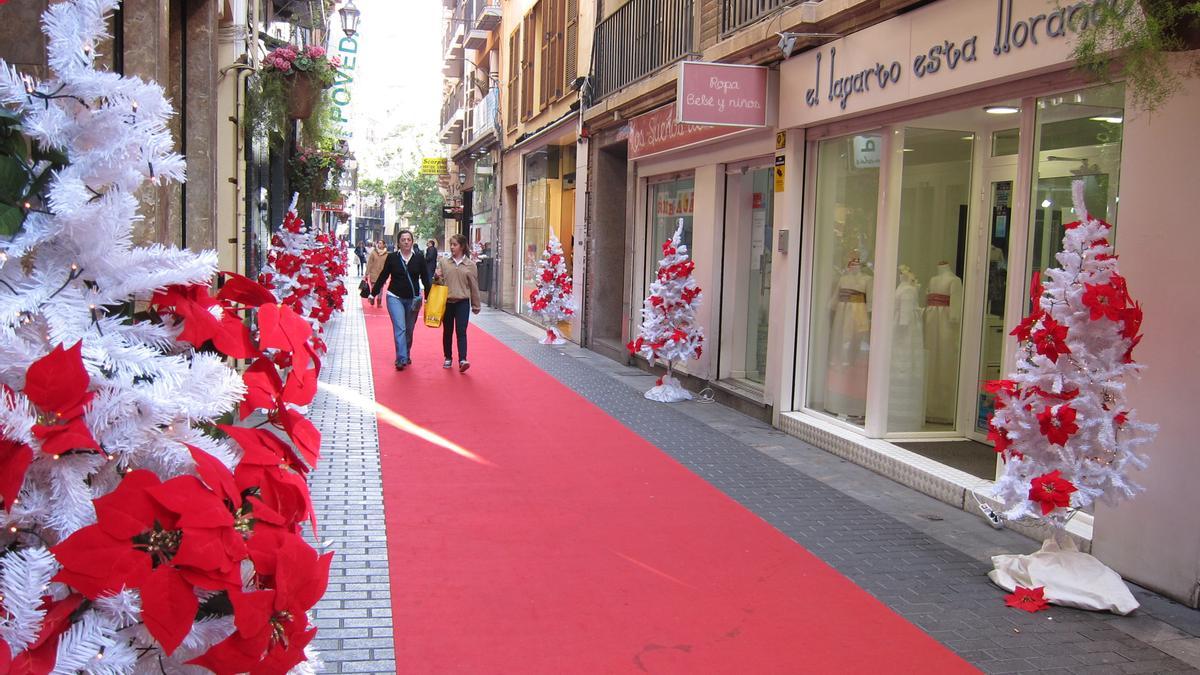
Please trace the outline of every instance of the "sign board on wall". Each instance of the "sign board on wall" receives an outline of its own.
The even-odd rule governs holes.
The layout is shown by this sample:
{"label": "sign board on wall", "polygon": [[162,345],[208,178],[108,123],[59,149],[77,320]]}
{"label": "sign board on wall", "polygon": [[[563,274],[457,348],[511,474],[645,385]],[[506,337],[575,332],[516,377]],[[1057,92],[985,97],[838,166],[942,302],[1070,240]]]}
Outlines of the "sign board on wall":
{"label": "sign board on wall", "polygon": [[682,123],[745,127],[766,127],[769,123],[768,109],[769,101],[769,68],[762,66],[685,61],[681,63],[677,81],[676,104],[676,121]]}
{"label": "sign board on wall", "polygon": [[679,149],[738,132],[743,130],[737,127],[694,124],[681,124],[675,120],[674,106],[668,105],[628,120],[628,141],[629,159],[633,160],[666,151]]}
{"label": "sign board on wall", "polygon": [[420,170],[420,175],[448,175],[448,158],[423,158]]}
{"label": "sign board on wall", "polygon": [[[789,95],[780,103],[779,126],[787,128],[807,125],[893,105],[926,99],[991,82],[997,82],[1069,65],[1075,37],[1098,13],[1097,7],[1109,4],[1109,0],[942,0],[859,31],[788,60],[781,66],[780,85]],[[1122,8],[1134,8],[1138,3],[1115,3]]]}

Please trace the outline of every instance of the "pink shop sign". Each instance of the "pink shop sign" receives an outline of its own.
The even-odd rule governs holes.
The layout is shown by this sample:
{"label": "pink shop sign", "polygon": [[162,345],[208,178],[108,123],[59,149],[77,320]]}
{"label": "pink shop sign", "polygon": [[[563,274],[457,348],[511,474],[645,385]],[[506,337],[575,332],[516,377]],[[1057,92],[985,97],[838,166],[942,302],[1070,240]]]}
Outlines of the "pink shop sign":
{"label": "pink shop sign", "polygon": [[681,123],[744,127],[764,127],[768,125],[769,87],[769,68],[761,66],[686,61],[680,64],[680,71],[677,79],[676,120]]}
{"label": "pink shop sign", "polygon": [[682,124],[676,121],[673,106],[667,105],[630,119],[627,128],[629,159],[634,160],[667,151],[676,150],[735,133],[741,129],[731,127],[700,124]]}

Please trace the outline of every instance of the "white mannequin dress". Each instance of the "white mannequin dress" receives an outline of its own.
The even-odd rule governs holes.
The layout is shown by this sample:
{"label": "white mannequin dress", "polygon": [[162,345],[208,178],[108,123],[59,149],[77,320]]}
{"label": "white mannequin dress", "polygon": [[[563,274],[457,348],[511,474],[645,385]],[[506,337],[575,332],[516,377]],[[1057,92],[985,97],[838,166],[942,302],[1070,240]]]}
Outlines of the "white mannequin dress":
{"label": "white mannequin dress", "polygon": [[908,280],[902,280],[896,289],[894,322],[889,383],[888,416],[888,432],[921,431],[925,422],[925,392],[926,362],[922,310],[918,304],[918,286]]}
{"label": "white mannequin dress", "polygon": [[954,424],[957,398],[963,293],[963,282],[944,264],[939,264],[937,273],[928,282],[924,318],[924,337],[927,354],[926,386],[927,390],[925,420],[938,424]]}
{"label": "white mannequin dress", "polygon": [[848,271],[840,277],[833,299],[833,309],[824,410],[837,415],[856,418],[865,417],[865,406],[870,333],[869,303],[873,280],[871,275],[860,270],[852,272]]}

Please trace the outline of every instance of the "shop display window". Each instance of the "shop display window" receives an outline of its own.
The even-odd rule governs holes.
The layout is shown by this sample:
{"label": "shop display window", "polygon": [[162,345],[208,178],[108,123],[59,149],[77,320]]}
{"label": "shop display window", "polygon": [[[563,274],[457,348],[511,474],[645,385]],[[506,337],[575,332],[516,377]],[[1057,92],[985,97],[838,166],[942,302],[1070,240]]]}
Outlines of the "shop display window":
{"label": "shop display window", "polygon": [[524,159],[524,203],[521,239],[522,243],[521,286],[517,306],[520,313],[528,313],[527,299],[536,286],[534,277],[537,272],[542,251],[548,241],[550,222],[551,164],[552,146],[527,154]]}
{"label": "shop display window", "polygon": [[683,221],[682,243],[691,251],[695,186],[694,177],[689,177],[651,184],[648,193],[648,205],[653,225],[650,251],[651,259],[650,269],[653,269],[654,263],[660,256],[662,243],[672,236],[681,217]]}
{"label": "shop display window", "polygon": [[771,285],[773,211],[774,207],[773,157],[727,168],[725,201],[721,320],[722,324],[721,362],[720,366],[721,376],[742,380],[754,390],[765,383]]}
{"label": "shop display window", "polygon": [[956,422],[963,328],[964,286],[974,134],[961,131],[907,127],[904,131],[898,253],[898,276],[895,288],[890,363],[887,431],[891,433],[953,430]]}
{"label": "shop display window", "polygon": [[865,419],[870,342],[875,240],[880,182],[880,163],[883,139],[879,133],[867,133],[821,141],[818,146],[814,220],[815,230],[807,392],[808,408],[827,413],[861,426]]}

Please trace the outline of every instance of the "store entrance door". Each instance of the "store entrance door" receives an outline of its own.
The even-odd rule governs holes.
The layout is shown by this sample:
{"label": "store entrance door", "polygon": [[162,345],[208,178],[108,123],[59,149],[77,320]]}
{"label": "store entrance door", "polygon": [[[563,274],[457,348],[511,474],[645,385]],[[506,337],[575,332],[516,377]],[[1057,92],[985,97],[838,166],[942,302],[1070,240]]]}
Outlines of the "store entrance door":
{"label": "store entrance door", "polygon": [[966,429],[966,436],[979,441],[986,440],[988,420],[994,409],[994,396],[984,391],[984,383],[1003,377],[1003,358],[1006,336],[1006,294],[1012,232],[1016,170],[1016,156],[990,160],[984,165],[980,182],[978,220],[974,233],[978,240],[972,243],[972,250],[976,252],[972,286],[975,291],[967,295],[974,299],[972,335],[965,336],[965,343],[978,345],[978,349],[964,350],[977,361],[972,365],[964,363],[960,408],[969,418],[960,421],[959,429]]}

